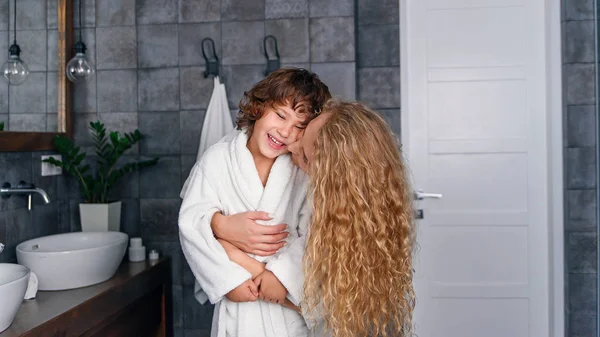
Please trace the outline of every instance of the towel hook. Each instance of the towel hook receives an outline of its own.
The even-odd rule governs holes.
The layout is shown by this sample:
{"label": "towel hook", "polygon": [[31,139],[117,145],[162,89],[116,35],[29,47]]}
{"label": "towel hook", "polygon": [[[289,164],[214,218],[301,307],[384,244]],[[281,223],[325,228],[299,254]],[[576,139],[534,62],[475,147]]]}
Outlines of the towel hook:
{"label": "towel hook", "polygon": [[[265,72],[265,76],[266,76],[270,73],[280,68],[280,57],[276,38],[272,35],[269,35],[265,37],[263,41],[264,53],[267,60],[267,67]],[[274,40],[273,41],[274,48],[275,54],[275,59],[271,59],[267,50],[267,40],[269,40],[270,39]]]}
{"label": "towel hook", "polygon": [[[201,43],[202,49],[202,53],[205,60],[205,65],[204,77],[206,78],[211,75],[214,76],[219,76],[219,65],[214,40],[210,38],[204,38]],[[212,46],[213,54],[213,59],[209,60],[206,53],[205,48],[205,42],[209,42]]]}

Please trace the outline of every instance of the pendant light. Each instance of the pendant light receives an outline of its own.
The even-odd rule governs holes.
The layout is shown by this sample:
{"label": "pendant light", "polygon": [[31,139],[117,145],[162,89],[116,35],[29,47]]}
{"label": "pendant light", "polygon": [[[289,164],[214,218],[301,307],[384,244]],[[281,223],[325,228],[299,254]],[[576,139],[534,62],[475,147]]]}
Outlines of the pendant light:
{"label": "pendant light", "polygon": [[14,6],[13,4],[14,14],[13,27],[14,39],[13,43],[9,49],[9,56],[8,60],[4,63],[3,68],[3,72],[4,76],[11,85],[17,86],[23,84],[26,80],[29,74],[29,70],[25,63],[21,60],[20,55],[21,49],[17,43],[16,36],[16,23],[17,17],[16,4],[17,0],[14,0]]}
{"label": "pendant light", "polygon": [[75,55],[68,63],[66,67],[66,72],[67,78],[71,81],[75,83],[83,82],[87,80],[94,75],[94,69],[91,63],[87,58],[85,53],[87,48],[86,47],[82,40],[82,32],[83,28],[81,19],[81,15],[82,1],[80,0],[79,3],[79,41],[74,45],[74,49]]}

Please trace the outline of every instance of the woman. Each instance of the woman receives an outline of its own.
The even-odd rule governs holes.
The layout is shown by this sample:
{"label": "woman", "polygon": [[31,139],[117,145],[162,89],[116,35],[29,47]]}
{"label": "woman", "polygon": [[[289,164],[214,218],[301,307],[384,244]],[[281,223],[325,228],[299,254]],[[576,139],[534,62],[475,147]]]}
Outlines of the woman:
{"label": "woman", "polygon": [[[414,244],[413,210],[407,174],[394,136],[386,123],[378,114],[360,103],[343,103],[333,101],[325,106],[322,114],[309,124],[301,141],[289,147],[295,161],[310,177],[309,191],[312,198],[313,214],[306,241],[304,260],[304,289],[301,309],[315,336],[385,336],[410,335],[412,331],[412,313],[414,306],[412,259]],[[217,219],[212,225],[216,236],[244,250],[250,245],[241,234],[256,225],[243,215]]]}

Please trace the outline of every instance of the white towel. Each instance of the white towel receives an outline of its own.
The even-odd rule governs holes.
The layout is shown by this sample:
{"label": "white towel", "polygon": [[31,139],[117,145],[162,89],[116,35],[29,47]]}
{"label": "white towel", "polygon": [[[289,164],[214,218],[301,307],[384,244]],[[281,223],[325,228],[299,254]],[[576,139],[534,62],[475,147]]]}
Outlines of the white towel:
{"label": "white towel", "polygon": [[198,161],[205,151],[211,146],[215,144],[226,135],[233,130],[233,125],[227,100],[226,91],[224,84],[220,83],[219,76],[214,76],[214,86],[202,128],[197,157]]}
{"label": "white towel", "polygon": [[29,300],[29,299],[33,299],[35,298],[38,291],[39,280],[38,279],[37,275],[32,271],[30,271],[30,274],[26,291],[24,295],[24,299]]}
{"label": "white towel", "polygon": [[[225,85],[221,83],[219,77],[215,75],[213,92],[210,99],[208,108],[206,112],[201,134],[196,161],[199,161],[206,150],[211,146],[221,141],[230,141],[238,134],[233,125],[229,109]],[[189,177],[185,181],[179,196],[183,199],[188,188],[189,182]]]}

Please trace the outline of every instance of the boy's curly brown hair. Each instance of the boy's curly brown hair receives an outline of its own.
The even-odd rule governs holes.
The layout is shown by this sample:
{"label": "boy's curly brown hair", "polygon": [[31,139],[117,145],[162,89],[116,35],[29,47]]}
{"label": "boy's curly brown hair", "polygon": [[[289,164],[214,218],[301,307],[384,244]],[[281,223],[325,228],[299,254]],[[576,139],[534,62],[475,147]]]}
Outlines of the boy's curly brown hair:
{"label": "boy's curly brown hair", "polygon": [[319,79],[317,75],[305,69],[297,68],[282,68],[271,73],[264,79],[257,83],[248,91],[244,92],[244,97],[239,104],[239,110],[236,122],[237,129],[247,128],[248,136],[252,135],[253,129],[256,121],[262,117],[265,107],[272,107],[276,105],[282,105],[291,107],[297,114],[307,114],[308,116],[306,123],[318,115],[322,107],[331,97],[328,87]]}

